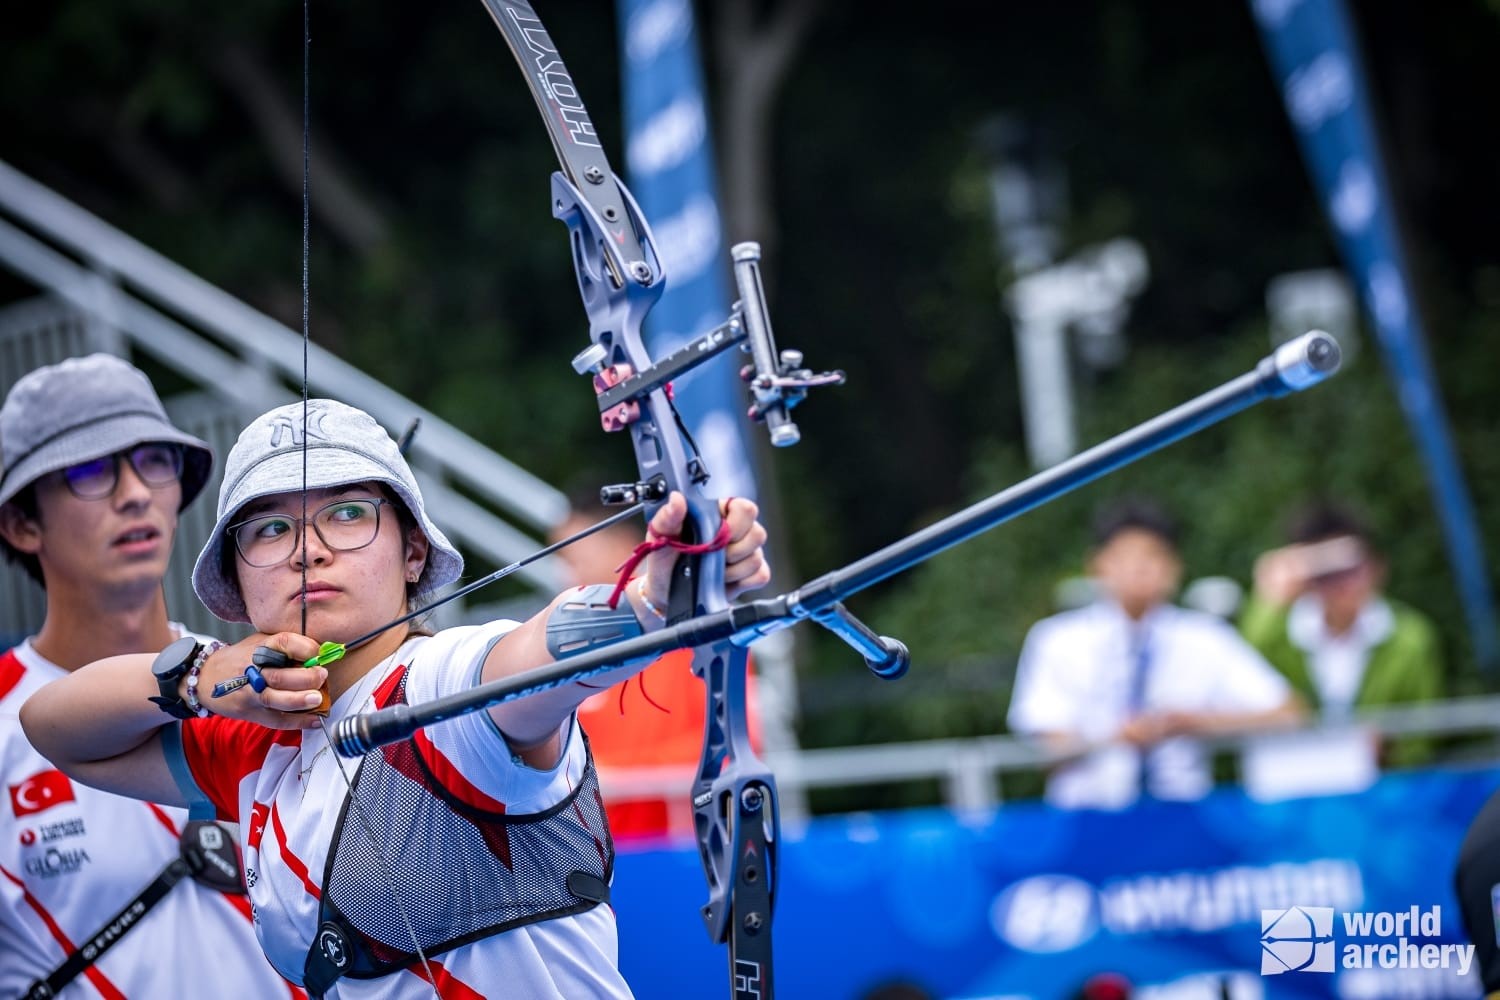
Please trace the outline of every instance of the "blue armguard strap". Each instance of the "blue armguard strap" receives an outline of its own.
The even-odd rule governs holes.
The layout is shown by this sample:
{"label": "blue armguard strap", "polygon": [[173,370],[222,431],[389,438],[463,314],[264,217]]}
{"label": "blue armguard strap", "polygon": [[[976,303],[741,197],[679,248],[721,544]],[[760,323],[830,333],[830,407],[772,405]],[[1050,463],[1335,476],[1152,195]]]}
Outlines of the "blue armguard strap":
{"label": "blue armguard strap", "polygon": [[190,821],[211,820],[216,819],[216,808],[195,780],[187,763],[182,741],[181,723],[170,723],[161,727],[161,744],[171,773],[179,789],[188,801]]}
{"label": "blue armguard strap", "polygon": [[644,630],[627,600],[617,609],[610,608],[608,601],[616,588],[608,583],[583,587],[569,593],[564,601],[553,609],[546,624],[547,648],[555,659],[561,659],[642,635]]}

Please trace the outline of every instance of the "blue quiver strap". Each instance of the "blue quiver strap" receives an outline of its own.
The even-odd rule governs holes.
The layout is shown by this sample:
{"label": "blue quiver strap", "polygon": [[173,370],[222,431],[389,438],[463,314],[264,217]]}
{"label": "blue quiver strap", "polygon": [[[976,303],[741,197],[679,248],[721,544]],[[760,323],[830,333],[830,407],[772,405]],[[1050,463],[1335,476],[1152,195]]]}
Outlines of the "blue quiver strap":
{"label": "blue quiver strap", "polygon": [[568,593],[565,599],[552,610],[546,625],[547,647],[552,656],[559,660],[642,635],[644,630],[628,600],[622,600],[618,608],[610,608],[608,601],[616,589],[611,584],[597,584],[582,587]]}

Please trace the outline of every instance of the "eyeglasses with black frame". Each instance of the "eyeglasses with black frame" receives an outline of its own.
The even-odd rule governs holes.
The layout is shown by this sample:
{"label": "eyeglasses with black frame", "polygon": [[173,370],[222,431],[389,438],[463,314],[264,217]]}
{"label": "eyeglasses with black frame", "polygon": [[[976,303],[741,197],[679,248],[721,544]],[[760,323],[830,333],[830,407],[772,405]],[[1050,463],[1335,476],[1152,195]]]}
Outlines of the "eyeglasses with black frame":
{"label": "eyeglasses with black frame", "polygon": [[317,536],[329,550],[352,551],[368,546],[378,535],[380,524],[380,508],[393,502],[384,498],[344,498],[324,505],[306,519],[286,514],[270,514],[254,517],[227,527],[224,532],[233,542],[240,557],[251,567],[263,568],[285,561],[298,551],[303,523],[310,522]]}
{"label": "eyeglasses with black frame", "polygon": [[143,483],[154,489],[164,488],[179,480],[183,469],[184,457],[181,445],[164,442],[148,442],[99,458],[69,466],[60,471],[68,490],[76,497],[85,500],[105,499],[113,494],[118,484],[121,458],[126,460]]}

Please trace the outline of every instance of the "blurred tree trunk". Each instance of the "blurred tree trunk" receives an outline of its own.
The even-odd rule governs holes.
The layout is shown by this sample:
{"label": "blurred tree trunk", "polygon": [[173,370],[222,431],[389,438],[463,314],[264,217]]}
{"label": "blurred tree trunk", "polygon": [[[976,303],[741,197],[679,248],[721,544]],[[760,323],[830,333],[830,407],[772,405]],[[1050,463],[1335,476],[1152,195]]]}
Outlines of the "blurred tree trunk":
{"label": "blurred tree trunk", "polygon": [[[299,102],[287,94],[256,52],[243,42],[231,41],[223,45],[218,58],[210,62],[213,71],[244,108],[260,133],[277,174],[291,191],[301,193],[303,177],[302,141],[303,123]],[[310,209],[337,238],[358,252],[367,253],[386,240],[390,226],[372,200],[363,193],[333,146],[326,129],[318,129],[314,122],[312,148],[309,165],[311,197]]]}
{"label": "blurred tree trunk", "polygon": [[753,0],[725,0],[712,6],[714,18],[714,53],[720,91],[721,153],[726,229],[732,240],[754,239],[761,243],[764,255],[774,268],[777,233],[772,191],[771,114],[777,96],[788,75],[788,70],[824,4],[824,0],[789,0],[768,6]]}
{"label": "blurred tree trunk", "polygon": [[[724,228],[731,242],[758,240],[763,250],[763,278],[770,290],[775,284],[777,230],[772,185],[772,109],[791,65],[823,7],[823,0],[785,0],[768,8],[754,0],[724,0],[711,6],[714,17],[713,48],[719,86],[720,159],[723,190]],[[775,462],[766,435],[754,427],[748,439],[755,456],[758,501],[771,534],[769,553],[780,589],[800,578],[784,517]],[[788,633],[787,646],[765,644],[758,660],[765,694],[768,688],[776,692],[774,709],[766,713],[767,739],[778,748],[795,743],[794,728],[798,711],[795,672],[796,653],[787,647],[802,641]],[[804,814],[807,804],[798,796],[783,803],[790,814]]]}

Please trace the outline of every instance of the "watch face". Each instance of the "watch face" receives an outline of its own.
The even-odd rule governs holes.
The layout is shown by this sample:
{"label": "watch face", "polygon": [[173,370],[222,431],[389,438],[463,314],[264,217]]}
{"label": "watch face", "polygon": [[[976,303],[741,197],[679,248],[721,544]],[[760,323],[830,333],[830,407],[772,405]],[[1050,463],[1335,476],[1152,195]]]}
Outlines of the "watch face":
{"label": "watch face", "polygon": [[153,664],[153,672],[159,677],[179,676],[187,670],[198,647],[197,641],[192,637],[183,637],[168,645],[158,656]]}

